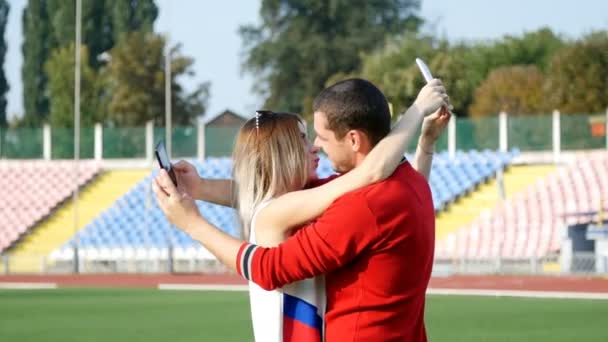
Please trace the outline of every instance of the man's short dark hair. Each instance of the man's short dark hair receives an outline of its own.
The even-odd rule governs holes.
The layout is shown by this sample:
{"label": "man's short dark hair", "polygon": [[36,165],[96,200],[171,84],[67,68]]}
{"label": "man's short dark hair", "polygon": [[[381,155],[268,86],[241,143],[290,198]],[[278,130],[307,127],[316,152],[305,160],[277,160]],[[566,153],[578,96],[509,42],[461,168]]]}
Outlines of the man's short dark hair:
{"label": "man's short dark hair", "polygon": [[342,139],[349,130],[357,129],[366,132],[373,146],[389,133],[391,121],[388,103],[384,95],[377,87],[367,80],[356,78],[352,78],[334,84],[323,90],[315,99],[313,103],[313,110],[324,113],[328,121],[328,129],[332,130],[338,139]]}

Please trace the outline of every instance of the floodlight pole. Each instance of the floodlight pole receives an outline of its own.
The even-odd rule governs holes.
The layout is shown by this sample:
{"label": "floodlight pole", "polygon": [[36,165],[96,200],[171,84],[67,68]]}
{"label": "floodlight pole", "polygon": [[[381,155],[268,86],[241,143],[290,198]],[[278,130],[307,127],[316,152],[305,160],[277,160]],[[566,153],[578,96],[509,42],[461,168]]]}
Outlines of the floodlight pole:
{"label": "floodlight pole", "polygon": [[75,17],[76,29],[75,56],[75,73],[74,96],[74,176],[75,188],[73,193],[74,223],[73,229],[74,233],[74,273],[79,273],[79,262],[78,247],[79,243],[78,232],[78,220],[79,222],[78,211],[79,183],[79,168],[80,138],[80,107],[81,67],[81,28],[82,6],[81,0],[76,0],[76,19]]}
{"label": "floodlight pole", "polygon": [[171,160],[172,154],[172,116],[171,93],[171,55],[169,39],[169,35],[168,32],[166,36],[165,57],[165,142],[167,153]]}

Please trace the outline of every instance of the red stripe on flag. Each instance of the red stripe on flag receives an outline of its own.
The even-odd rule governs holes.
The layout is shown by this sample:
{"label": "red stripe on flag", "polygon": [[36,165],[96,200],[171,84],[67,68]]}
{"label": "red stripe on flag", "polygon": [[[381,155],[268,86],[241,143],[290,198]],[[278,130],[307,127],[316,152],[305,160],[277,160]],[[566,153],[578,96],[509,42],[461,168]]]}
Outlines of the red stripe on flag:
{"label": "red stripe on flag", "polygon": [[295,320],[288,317],[283,317],[283,342],[317,342],[321,341],[321,336],[320,331],[307,325]]}

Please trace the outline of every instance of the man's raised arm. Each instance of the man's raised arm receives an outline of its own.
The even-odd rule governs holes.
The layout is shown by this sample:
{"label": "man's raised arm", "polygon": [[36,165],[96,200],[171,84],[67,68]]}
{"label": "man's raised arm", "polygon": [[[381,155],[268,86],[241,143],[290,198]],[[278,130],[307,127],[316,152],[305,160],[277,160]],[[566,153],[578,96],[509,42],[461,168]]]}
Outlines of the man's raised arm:
{"label": "man's raised arm", "polygon": [[436,141],[439,139],[440,135],[444,132],[451,117],[451,114],[448,109],[442,108],[430,115],[424,118],[422,125],[421,134],[419,138],[413,163],[412,164],[414,168],[425,177],[425,179],[429,180]]}

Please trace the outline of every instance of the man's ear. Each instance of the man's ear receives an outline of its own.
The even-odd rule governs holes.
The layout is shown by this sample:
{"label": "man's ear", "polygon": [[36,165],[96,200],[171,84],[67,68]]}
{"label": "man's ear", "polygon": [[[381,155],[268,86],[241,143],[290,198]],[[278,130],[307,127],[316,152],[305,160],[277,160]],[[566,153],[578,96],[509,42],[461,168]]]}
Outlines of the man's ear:
{"label": "man's ear", "polygon": [[360,152],[365,153],[369,152],[370,148],[369,138],[363,131],[357,130],[351,130],[347,132],[345,139],[347,143],[351,148],[355,152]]}

